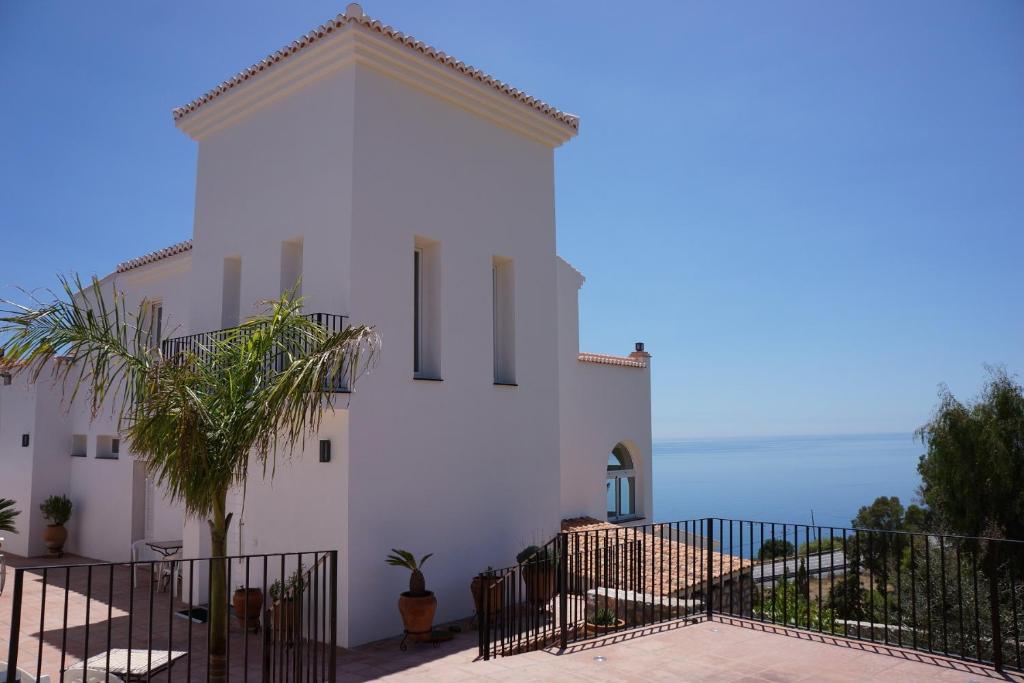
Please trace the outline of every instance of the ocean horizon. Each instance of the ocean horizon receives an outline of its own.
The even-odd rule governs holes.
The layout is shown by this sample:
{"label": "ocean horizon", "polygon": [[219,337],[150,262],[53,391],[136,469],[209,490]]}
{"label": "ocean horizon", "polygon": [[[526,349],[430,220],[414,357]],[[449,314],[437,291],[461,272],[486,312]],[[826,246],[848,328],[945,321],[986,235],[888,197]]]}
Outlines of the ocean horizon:
{"label": "ocean horizon", "polygon": [[905,506],[916,501],[920,479],[916,467],[926,448],[909,433],[660,439],[653,441],[654,521],[676,521],[710,516],[761,521],[848,527],[861,506],[868,505],[879,496],[897,496]]}

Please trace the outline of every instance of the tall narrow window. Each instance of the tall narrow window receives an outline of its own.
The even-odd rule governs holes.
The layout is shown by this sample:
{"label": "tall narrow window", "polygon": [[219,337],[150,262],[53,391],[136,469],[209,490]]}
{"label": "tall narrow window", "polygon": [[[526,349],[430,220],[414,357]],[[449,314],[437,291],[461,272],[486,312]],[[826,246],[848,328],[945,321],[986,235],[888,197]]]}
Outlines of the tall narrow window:
{"label": "tall narrow window", "polygon": [[412,304],[413,368],[414,378],[439,380],[441,376],[440,359],[441,330],[440,319],[440,243],[421,237],[416,237],[414,245],[412,269],[413,279]]}
{"label": "tall narrow window", "polygon": [[414,290],[413,325],[413,361],[414,375],[418,375],[421,371],[421,358],[423,343],[421,331],[422,309],[422,295],[423,291],[422,280],[422,249],[416,247],[413,254]]}
{"label": "tall narrow window", "polygon": [[516,383],[515,372],[515,326],[514,263],[511,259],[495,256],[492,262],[492,319],[494,384],[512,385]]}
{"label": "tall narrow window", "polygon": [[223,264],[222,309],[222,328],[234,327],[239,324],[241,285],[241,256],[229,256],[224,259]]}
{"label": "tall narrow window", "polygon": [[301,282],[303,262],[303,241],[302,237],[281,242],[280,287],[281,293],[295,289],[297,295],[301,295]]}

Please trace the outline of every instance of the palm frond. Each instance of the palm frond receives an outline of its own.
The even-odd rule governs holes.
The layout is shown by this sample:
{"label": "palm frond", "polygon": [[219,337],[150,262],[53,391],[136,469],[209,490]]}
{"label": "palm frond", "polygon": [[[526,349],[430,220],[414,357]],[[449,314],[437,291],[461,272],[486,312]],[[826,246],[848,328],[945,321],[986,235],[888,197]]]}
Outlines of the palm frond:
{"label": "palm frond", "polygon": [[14,520],[21,512],[15,509],[16,501],[4,498],[0,498],[0,532],[18,533],[14,524]]}

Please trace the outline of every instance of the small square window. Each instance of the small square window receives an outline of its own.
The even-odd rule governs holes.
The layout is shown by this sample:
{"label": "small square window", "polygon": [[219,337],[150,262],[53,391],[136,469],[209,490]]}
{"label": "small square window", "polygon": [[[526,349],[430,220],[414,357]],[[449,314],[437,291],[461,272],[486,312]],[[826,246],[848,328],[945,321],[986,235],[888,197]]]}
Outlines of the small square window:
{"label": "small square window", "polygon": [[95,459],[118,459],[119,455],[119,438],[108,435],[98,435],[96,438],[96,446]]}

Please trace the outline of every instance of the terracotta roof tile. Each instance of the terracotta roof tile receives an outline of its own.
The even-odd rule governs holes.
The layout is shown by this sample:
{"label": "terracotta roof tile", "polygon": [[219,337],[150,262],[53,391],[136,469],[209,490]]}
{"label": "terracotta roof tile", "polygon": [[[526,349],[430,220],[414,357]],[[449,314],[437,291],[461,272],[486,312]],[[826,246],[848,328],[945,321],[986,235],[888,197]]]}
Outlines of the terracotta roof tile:
{"label": "terracotta roof tile", "polygon": [[179,254],[190,251],[193,245],[192,240],[190,239],[138,257],[128,260],[117,265],[116,272],[121,273]]}
{"label": "terracotta roof tile", "polygon": [[[635,551],[635,543],[640,542],[645,556],[642,591],[654,595],[681,597],[690,589],[700,586],[705,580],[707,563],[706,550],[696,529],[686,539],[684,531],[674,524],[653,524],[640,527],[624,527],[587,517],[562,520],[562,530],[580,534],[578,543],[587,546],[587,557],[595,555],[593,550],[603,548],[620,548],[631,559]],[[752,566],[751,560],[711,550],[713,568],[712,577],[727,576]],[[582,565],[584,575],[593,572],[601,578],[607,570],[601,567],[586,568],[587,560],[578,558],[577,565]],[[569,541],[570,553],[577,542],[570,537]]]}
{"label": "terracotta roof tile", "polygon": [[352,2],[345,12],[318,26],[288,45],[272,53],[259,62],[238,73],[189,103],[172,110],[175,120],[181,119],[222,94],[282,62],[288,58],[332,33],[351,25],[374,31],[411,50],[424,55],[460,74],[484,84],[540,112],[548,115],[575,131],[579,129],[579,117],[562,111],[507,84],[429,45],[365,15],[358,4]]}
{"label": "terracotta roof tile", "polygon": [[647,368],[646,362],[633,357],[591,353],[578,353],[578,360],[582,362],[611,365],[638,368]]}

